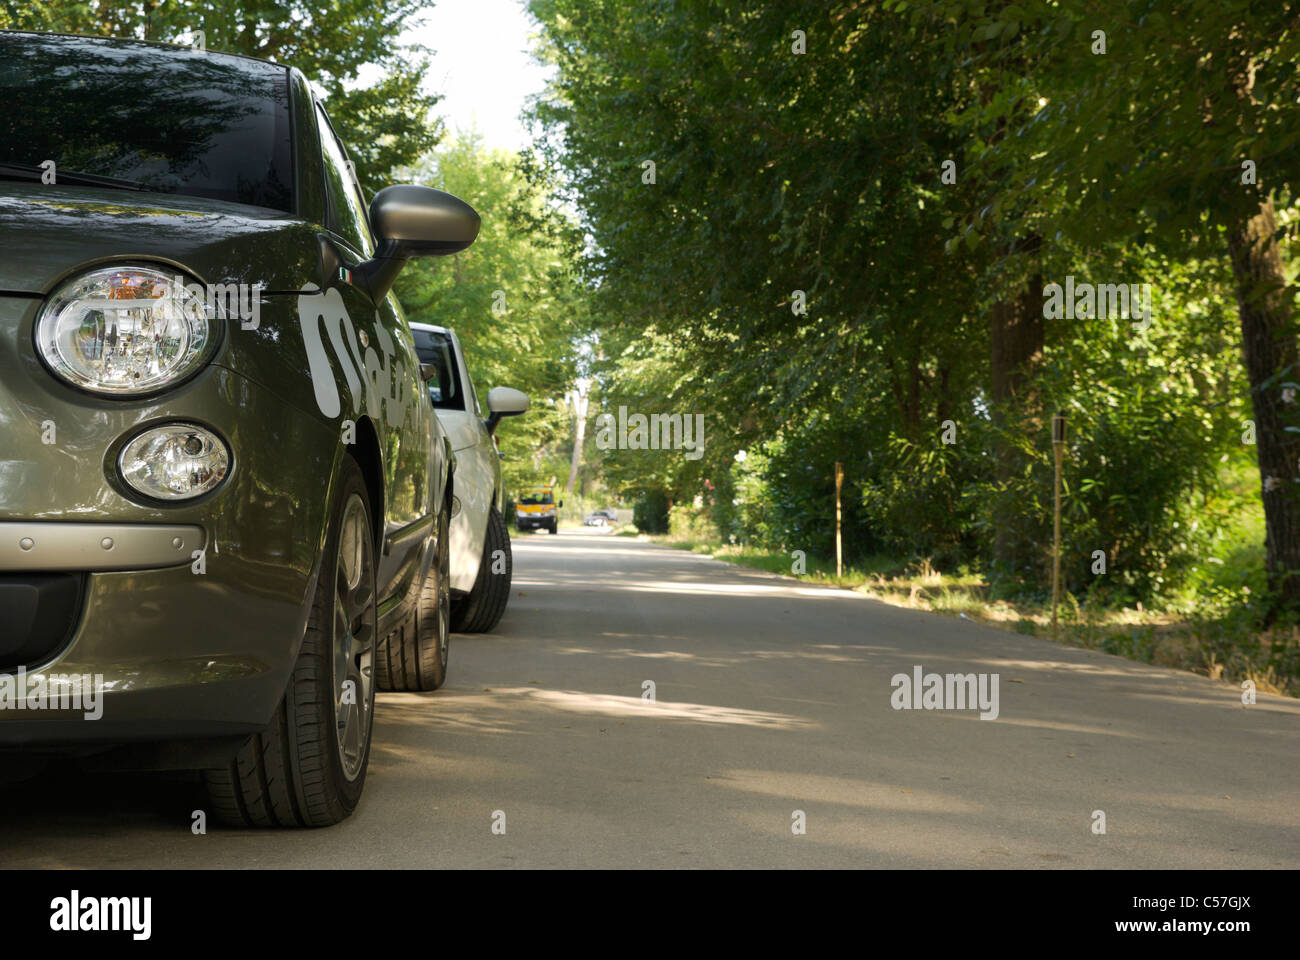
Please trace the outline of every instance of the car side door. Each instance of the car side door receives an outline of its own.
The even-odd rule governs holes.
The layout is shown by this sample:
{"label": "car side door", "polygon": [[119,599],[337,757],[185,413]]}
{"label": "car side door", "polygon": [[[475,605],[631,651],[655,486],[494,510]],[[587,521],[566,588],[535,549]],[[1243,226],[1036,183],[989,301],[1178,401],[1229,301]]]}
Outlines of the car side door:
{"label": "car side door", "polygon": [[492,506],[501,507],[501,464],[498,450],[488,430],[485,418],[486,412],[480,402],[476,387],[471,377],[463,347],[455,331],[449,331],[453,343],[462,381],[465,385],[467,408],[472,411],[476,422],[476,441],[473,447],[473,468],[478,478],[481,489],[488,493],[488,501],[483,505],[484,513]]}
{"label": "car side door", "polygon": [[349,342],[345,327],[344,345],[355,366],[355,377],[348,378],[353,394],[354,442],[366,442],[365,430],[373,430],[382,463],[384,493],[383,534],[377,576],[380,602],[402,591],[410,583],[436,516],[435,496],[440,478],[433,474],[445,458],[433,413],[424,396],[424,386],[412,336],[391,292],[377,304],[352,279],[352,271],[374,253],[375,244],[355,171],[321,104],[315,105],[325,183],[326,223],[339,265],[329,284],[339,292],[355,333],[355,342]]}

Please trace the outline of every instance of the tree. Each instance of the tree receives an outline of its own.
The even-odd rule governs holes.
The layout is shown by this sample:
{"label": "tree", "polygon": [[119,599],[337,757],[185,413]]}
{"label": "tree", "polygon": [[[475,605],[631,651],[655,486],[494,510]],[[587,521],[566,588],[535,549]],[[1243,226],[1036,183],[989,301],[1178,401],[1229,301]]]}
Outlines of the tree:
{"label": "tree", "polygon": [[[1103,549],[1124,573],[1111,579],[1140,600],[1170,585],[1209,534],[1193,512],[1223,502],[1218,461],[1240,450],[1238,375],[1225,367],[1222,307],[1230,265],[1203,206],[1180,223],[1172,216],[1189,187],[1164,184],[1153,174],[1122,188],[1100,182],[1182,148],[1158,115],[1162,101],[1202,97],[1165,58],[1187,58],[1205,43],[1122,64],[1091,54],[1090,19],[1110,19],[1112,53],[1130,18],[1122,3],[1019,6],[978,0],[730,3],[696,0],[629,7],[608,0],[533,0],[542,29],[541,56],[559,70],[554,87],[536,108],[545,155],[559,171],[590,238],[585,262],[608,361],[599,367],[602,410],[624,403],[708,413],[710,446],[701,462],[628,454],[603,459],[604,475],[627,489],[649,485],[676,499],[702,496],[720,519],[731,509],[723,478],[766,490],[742,509],[736,533],[810,544],[829,530],[825,487],[834,460],[842,459],[858,501],[850,512],[849,549],[989,565],[1019,591],[1045,583],[1049,521],[1046,413],[1064,403],[1078,426],[1080,483],[1068,485],[1067,508],[1083,539],[1069,550]],[[1106,283],[1121,268],[1177,286],[1156,329],[1138,333],[1118,321],[1067,323],[1044,316],[1043,281],[1070,272]],[[1232,47],[1265,52],[1257,33],[1274,31],[1260,103],[1288,103],[1295,95],[1279,78],[1294,40],[1282,13]],[[1267,117],[1270,171],[1294,143],[1294,122],[1277,110]],[[1195,7],[1205,36],[1231,19],[1207,3]],[[739,449],[754,454],[743,472],[729,458]],[[1073,569],[1071,584],[1096,584]]]}
{"label": "tree", "polygon": [[559,66],[558,84],[537,108],[553,164],[562,170],[594,241],[588,266],[605,332],[621,341],[610,357],[643,357],[631,342],[653,329],[663,348],[685,358],[675,382],[656,395],[708,413],[719,453],[774,435],[806,411],[841,409],[846,415],[884,395],[895,403],[894,428],[914,442],[934,437],[940,423],[954,413],[987,363],[987,353],[967,335],[977,273],[969,261],[953,263],[936,240],[942,229],[940,165],[957,147],[945,122],[945,83],[915,66],[916,43],[892,34],[881,6],[784,2],[742,6],[705,2],[627,7],[607,0],[538,0],[531,5],[544,30],[543,57]]}
{"label": "tree", "polygon": [[406,172],[406,180],[450,191],[472,205],[483,219],[479,237],[467,251],[451,257],[410,261],[394,285],[409,320],[454,328],[464,348],[472,379],[481,391],[500,384],[528,392],[534,404],[527,415],[507,421],[498,433],[508,485],[536,482],[539,474],[560,474],[568,468],[572,421],[559,401],[577,377],[577,344],[586,326],[586,292],[578,276],[577,261],[581,240],[573,223],[555,206],[546,173],[532,159],[485,148],[477,134],[456,135]]}
{"label": "tree", "polygon": [[[1277,240],[1295,227],[1279,228],[1275,211],[1279,199],[1291,204],[1300,176],[1300,125],[1288,108],[1300,94],[1300,5],[1293,1],[1233,6],[1213,0],[1184,0],[1176,10],[1112,0],[1066,0],[1056,5],[988,5],[973,1],[933,3],[915,15],[945,22],[989,70],[1030,57],[1038,66],[1029,82],[1012,68],[1003,73],[998,92],[981,108],[980,123],[1006,122],[1009,135],[976,148],[974,162],[1006,174],[989,198],[989,208],[1030,211],[1061,232],[1094,244],[1126,232],[1140,243],[1190,256],[1216,250],[1230,262],[1241,325],[1241,341],[1255,415],[1271,584],[1284,604],[1300,607],[1300,433],[1289,429],[1285,381],[1292,376],[1297,357],[1293,290],[1288,284]],[[971,213],[963,224],[967,230],[990,231],[994,224]],[[1063,204],[1046,203],[1048,180],[1066,197]],[[995,40],[993,47],[977,51],[975,44]]]}

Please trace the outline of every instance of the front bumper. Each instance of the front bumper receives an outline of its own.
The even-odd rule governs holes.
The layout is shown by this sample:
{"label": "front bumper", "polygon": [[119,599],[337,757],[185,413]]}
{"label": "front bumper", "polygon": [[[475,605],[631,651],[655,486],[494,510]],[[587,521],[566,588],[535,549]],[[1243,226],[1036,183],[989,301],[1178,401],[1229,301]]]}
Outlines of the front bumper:
{"label": "front bumper", "polygon": [[0,680],[13,687],[18,675],[25,674],[28,692],[42,678],[53,688],[61,678],[85,678],[100,694],[102,709],[91,722],[80,712],[17,704],[0,696],[0,745],[118,743],[211,737],[253,732],[266,726],[285,687],[306,624],[306,578],[291,570],[235,561],[228,555],[219,562],[232,568],[198,575],[190,564],[164,569],[90,573],[82,575],[85,585],[69,640],[57,637],[58,624],[39,641],[49,648],[36,658],[13,652]]}
{"label": "front bumper", "polygon": [[523,514],[516,513],[516,527],[521,530],[530,529],[542,529],[549,528],[557,522],[556,516],[547,516]]}
{"label": "front bumper", "polygon": [[[282,696],[304,634],[324,531],[338,437],[329,427],[285,401],[272,390],[214,363],[178,389],[152,399],[116,403],[90,397],[56,382],[31,356],[30,332],[37,301],[0,296],[0,585],[13,610],[27,610],[26,626],[0,620],[0,745],[32,747],[175,741],[246,735],[266,726]],[[196,421],[223,435],[233,452],[233,469],[222,487],[190,503],[151,506],[132,497],[114,473],[117,449],[136,431],[167,420]],[[15,676],[25,671],[28,692],[41,677],[52,690],[59,677],[90,677],[102,694],[98,719],[87,719],[84,711],[14,702]],[[41,443],[43,424],[57,426],[57,443]],[[51,611],[61,606],[67,615],[64,637]],[[33,632],[41,632],[45,642],[31,646]]]}

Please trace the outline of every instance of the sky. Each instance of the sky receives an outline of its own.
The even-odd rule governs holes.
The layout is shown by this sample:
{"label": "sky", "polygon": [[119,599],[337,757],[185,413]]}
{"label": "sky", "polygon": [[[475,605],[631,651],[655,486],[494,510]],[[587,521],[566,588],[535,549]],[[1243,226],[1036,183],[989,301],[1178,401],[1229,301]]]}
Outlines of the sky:
{"label": "sky", "polygon": [[488,146],[515,151],[532,140],[517,117],[530,95],[543,91],[550,70],[533,62],[529,53],[534,25],[521,0],[442,0],[424,13],[424,25],[404,36],[404,42],[419,42],[433,51],[426,82],[430,91],[443,96],[435,111],[445,119],[449,133],[474,127]]}

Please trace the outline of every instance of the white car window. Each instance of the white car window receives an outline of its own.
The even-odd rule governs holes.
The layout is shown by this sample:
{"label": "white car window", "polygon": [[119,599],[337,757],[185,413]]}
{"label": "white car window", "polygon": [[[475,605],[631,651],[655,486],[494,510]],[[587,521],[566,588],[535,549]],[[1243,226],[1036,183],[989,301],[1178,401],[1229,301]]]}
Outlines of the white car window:
{"label": "white car window", "polygon": [[450,338],[442,333],[413,327],[412,331],[417,354],[422,364],[433,364],[437,369],[437,374],[428,382],[429,396],[436,409],[463,410],[465,398],[460,387],[459,374]]}

